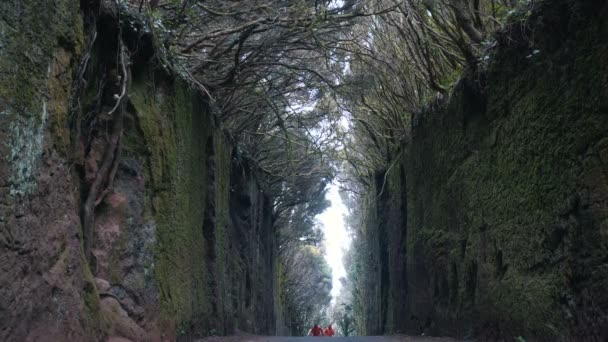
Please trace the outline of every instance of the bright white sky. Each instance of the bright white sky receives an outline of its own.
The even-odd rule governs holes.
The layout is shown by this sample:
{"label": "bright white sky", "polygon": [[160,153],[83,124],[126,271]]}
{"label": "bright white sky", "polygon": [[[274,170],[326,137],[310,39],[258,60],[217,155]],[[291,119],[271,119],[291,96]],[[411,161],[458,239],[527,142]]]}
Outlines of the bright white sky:
{"label": "bright white sky", "polygon": [[326,253],[325,258],[332,269],[332,277],[333,287],[331,292],[332,298],[334,302],[340,291],[341,285],[339,278],[347,276],[342,261],[345,248],[346,250],[351,242],[344,223],[344,215],[348,212],[340,197],[336,186],[332,184],[329,188],[326,198],[331,201],[331,206],[324,212],[317,217],[324,227]]}

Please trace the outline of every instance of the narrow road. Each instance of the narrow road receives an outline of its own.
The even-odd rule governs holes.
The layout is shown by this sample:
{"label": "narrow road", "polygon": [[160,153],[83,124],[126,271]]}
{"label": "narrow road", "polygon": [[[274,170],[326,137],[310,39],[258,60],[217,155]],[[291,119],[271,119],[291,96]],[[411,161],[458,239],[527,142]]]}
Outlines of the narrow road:
{"label": "narrow road", "polygon": [[459,341],[451,338],[427,337],[423,337],[419,336],[415,337],[399,335],[392,336],[368,336],[346,337],[276,337],[254,336],[213,337],[201,340],[198,342],[457,342]]}

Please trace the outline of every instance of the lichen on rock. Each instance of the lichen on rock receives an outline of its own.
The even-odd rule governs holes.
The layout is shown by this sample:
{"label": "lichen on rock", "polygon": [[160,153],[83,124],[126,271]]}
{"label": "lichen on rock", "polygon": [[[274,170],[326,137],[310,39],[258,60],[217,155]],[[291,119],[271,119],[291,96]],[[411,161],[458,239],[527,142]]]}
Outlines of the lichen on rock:
{"label": "lichen on rock", "polygon": [[[30,194],[36,189],[36,179],[35,175],[43,152],[44,145],[45,130],[48,117],[47,106],[46,101],[42,100],[40,115],[35,114],[31,114],[20,120],[16,120],[10,123],[9,128],[9,139],[4,143],[8,145],[10,152],[6,157],[6,162],[11,164],[10,184],[11,188],[9,193],[14,196]],[[3,113],[10,113],[10,109]]]}

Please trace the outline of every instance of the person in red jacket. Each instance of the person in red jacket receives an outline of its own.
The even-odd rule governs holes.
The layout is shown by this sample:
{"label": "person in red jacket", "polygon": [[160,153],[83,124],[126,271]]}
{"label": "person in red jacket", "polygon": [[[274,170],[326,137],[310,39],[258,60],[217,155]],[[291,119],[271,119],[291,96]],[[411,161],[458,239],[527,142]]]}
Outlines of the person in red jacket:
{"label": "person in red jacket", "polygon": [[315,324],[311,330],[310,331],[309,335],[314,336],[323,336],[323,328],[318,325],[320,324]]}
{"label": "person in red jacket", "polygon": [[334,336],[335,334],[335,332],[332,327],[332,324],[329,324],[327,328],[325,330],[324,335],[330,337]]}

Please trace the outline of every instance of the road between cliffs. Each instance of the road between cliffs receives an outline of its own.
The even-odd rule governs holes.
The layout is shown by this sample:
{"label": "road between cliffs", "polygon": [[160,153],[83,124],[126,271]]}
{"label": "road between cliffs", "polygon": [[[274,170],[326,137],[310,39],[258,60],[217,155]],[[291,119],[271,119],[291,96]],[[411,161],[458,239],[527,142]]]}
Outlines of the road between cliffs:
{"label": "road between cliffs", "polygon": [[346,337],[276,337],[254,336],[239,336],[204,338],[198,342],[458,342],[460,341],[450,338],[429,337],[415,336],[393,335],[395,336],[368,336]]}

